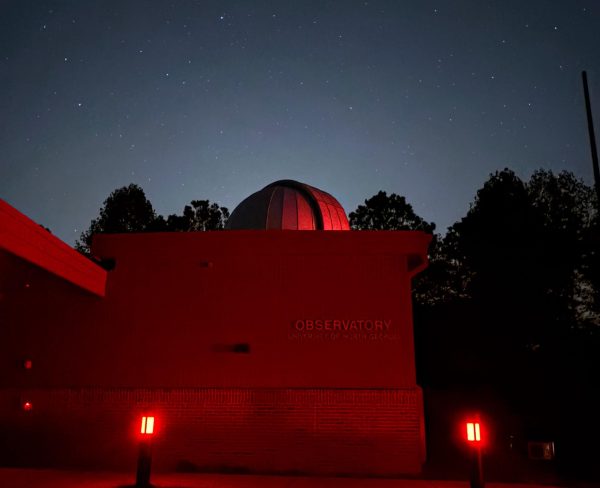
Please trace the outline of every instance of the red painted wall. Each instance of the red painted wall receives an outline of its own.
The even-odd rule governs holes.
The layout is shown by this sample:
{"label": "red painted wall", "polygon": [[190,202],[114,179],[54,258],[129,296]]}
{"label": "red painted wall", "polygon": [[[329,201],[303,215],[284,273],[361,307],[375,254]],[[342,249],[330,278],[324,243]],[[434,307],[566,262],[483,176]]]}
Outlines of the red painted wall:
{"label": "red painted wall", "polygon": [[103,296],[106,282],[106,272],[39,225],[0,198],[0,251],[17,257],[52,273],[95,295]]}
{"label": "red painted wall", "polygon": [[[40,438],[56,428],[67,452],[54,461],[69,464],[123,464],[133,443],[122,438],[143,407],[159,408],[164,426],[162,466],[172,469],[185,460],[199,469],[214,468],[247,469],[252,471],[389,474],[418,471],[424,456],[423,411],[415,376],[409,277],[423,264],[429,236],[415,232],[225,231],[221,232],[99,236],[93,248],[99,258],[116,260],[116,268],[108,273],[105,298],[96,297],[13,256],[0,255],[8,272],[3,278],[0,312],[5,319],[0,338],[0,398],[3,418],[10,419],[36,441],[27,445],[44,446]],[[348,321],[371,320],[390,324],[385,336],[355,331],[311,331],[312,336],[297,337],[294,325],[298,320]],[[86,425],[103,442],[89,442],[87,450],[69,448]],[[22,413],[18,406],[30,396],[34,409]],[[103,455],[85,456],[103,445],[110,446]],[[43,453],[29,453],[29,460],[44,460]],[[22,368],[23,359],[32,359],[32,370]],[[19,429],[11,428],[7,439],[18,438]],[[15,460],[28,459],[25,446]],[[28,288],[18,284],[26,272]]]}

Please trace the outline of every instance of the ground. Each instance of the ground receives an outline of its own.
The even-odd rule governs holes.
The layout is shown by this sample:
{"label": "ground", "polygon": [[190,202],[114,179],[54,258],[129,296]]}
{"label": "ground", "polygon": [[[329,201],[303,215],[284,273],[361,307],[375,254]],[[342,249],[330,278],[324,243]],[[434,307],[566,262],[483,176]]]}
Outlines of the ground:
{"label": "ground", "polygon": [[[152,478],[153,486],[160,488],[313,488],[469,488],[468,481],[406,480],[400,479],[367,479],[300,477],[233,475],[197,474],[178,474],[154,474]],[[131,487],[134,482],[134,473],[116,473],[2,468],[0,472],[0,486],[14,488],[118,488]],[[556,488],[549,485],[515,484],[487,483],[485,488]]]}

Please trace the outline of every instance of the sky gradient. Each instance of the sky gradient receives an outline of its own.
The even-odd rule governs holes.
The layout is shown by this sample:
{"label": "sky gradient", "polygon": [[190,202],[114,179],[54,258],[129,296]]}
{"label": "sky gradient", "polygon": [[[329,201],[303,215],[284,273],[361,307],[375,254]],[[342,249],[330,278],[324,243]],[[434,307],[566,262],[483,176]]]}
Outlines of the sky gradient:
{"label": "sky gradient", "polygon": [[159,214],[179,213],[191,199],[209,199],[232,209],[245,197],[277,179],[297,179],[332,193],[349,212],[380,189],[404,195],[421,217],[436,223],[440,233],[465,214],[476,192],[490,173],[508,166],[525,179],[537,168],[572,171],[589,184],[593,183],[580,70],[587,69],[596,124],[600,128],[600,3],[592,0],[414,1],[220,1],[67,1],[17,0],[0,2],[0,196],[71,245],[95,216],[110,191],[133,182],[142,186]]}

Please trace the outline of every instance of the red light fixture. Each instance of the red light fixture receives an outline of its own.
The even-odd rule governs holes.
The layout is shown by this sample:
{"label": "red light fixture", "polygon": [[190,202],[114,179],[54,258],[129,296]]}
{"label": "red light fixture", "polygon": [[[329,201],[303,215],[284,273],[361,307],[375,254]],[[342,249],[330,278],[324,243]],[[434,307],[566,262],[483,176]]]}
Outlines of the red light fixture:
{"label": "red light fixture", "polygon": [[479,422],[466,422],[467,441],[472,442],[477,442],[477,443],[481,442],[481,431]]}
{"label": "red light fixture", "polygon": [[23,363],[24,368],[27,370],[31,370],[32,368],[32,361],[30,359],[26,359]]}
{"label": "red light fixture", "polygon": [[154,433],[154,422],[155,418],[152,416],[143,416],[141,422],[141,426],[140,433],[143,435],[153,435]]}
{"label": "red light fixture", "polygon": [[22,409],[27,412],[31,411],[33,407],[31,402],[27,401],[22,404]]}

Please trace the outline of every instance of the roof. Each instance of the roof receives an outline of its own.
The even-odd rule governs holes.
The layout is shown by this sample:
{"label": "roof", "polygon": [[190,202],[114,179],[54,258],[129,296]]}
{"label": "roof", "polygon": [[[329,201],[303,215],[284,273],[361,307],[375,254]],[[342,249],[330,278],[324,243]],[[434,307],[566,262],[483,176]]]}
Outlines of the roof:
{"label": "roof", "polygon": [[350,230],[346,212],[338,201],[329,193],[306,184],[292,180],[281,180],[270,184],[261,190],[249,196],[236,207],[229,218],[227,228],[235,230],[269,230],[273,229],[286,230]]}
{"label": "roof", "polygon": [[105,296],[106,279],[107,275],[106,271],[53,235],[47,230],[17,210],[6,202],[0,199],[0,251],[24,260],[79,287],[100,297]]}

